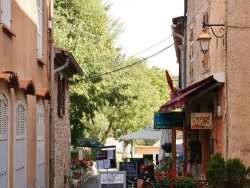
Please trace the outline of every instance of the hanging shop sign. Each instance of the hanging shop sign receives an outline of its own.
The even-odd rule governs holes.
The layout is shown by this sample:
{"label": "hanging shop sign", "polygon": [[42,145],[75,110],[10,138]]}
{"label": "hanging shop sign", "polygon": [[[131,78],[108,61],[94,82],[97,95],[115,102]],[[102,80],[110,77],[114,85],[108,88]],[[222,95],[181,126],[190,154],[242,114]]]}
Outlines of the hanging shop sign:
{"label": "hanging shop sign", "polygon": [[172,129],[174,127],[183,127],[183,122],[185,117],[184,112],[175,112],[161,113],[155,112],[154,115],[154,129]]}
{"label": "hanging shop sign", "polygon": [[212,113],[191,113],[191,129],[212,129]]}

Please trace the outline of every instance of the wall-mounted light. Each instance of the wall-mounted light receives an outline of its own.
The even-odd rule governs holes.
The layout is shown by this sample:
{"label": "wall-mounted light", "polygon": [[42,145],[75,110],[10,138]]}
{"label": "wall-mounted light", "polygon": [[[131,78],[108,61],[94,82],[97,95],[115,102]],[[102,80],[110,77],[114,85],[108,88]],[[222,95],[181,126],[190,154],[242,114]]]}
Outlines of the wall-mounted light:
{"label": "wall-mounted light", "polygon": [[210,41],[212,37],[208,34],[207,29],[204,28],[202,31],[202,34],[198,37],[198,41],[200,42],[201,51],[205,54],[209,49],[209,47]]}
{"label": "wall-mounted light", "polygon": [[219,29],[219,32],[222,32],[223,30],[223,34],[219,36],[220,35],[216,35],[212,27],[212,26],[225,26],[225,24],[210,24],[203,22],[203,26],[202,33],[198,38],[198,39],[200,43],[201,49],[204,54],[209,50],[209,46],[211,38],[212,38],[208,33],[208,28],[211,28],[213,35],[218,38],[222,38],[224,35],[224,28],[222,27]]}

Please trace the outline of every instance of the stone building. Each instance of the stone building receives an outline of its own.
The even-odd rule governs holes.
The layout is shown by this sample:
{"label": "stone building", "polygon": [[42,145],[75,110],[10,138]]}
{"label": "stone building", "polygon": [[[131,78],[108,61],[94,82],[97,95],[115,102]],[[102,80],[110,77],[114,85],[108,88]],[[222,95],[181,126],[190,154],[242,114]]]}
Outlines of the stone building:
{"label": "stone building", "polygon": [[[179,65],[179,85],[180,91],[174,98],[162,105],[159,111],[163,114],[178,108],[185,111],[185,125],[183,129],[184,135],[184,169],[189,169],[195,175],[205,174],[208,162],[217,151],[226,159],[236,157],[241,159],[246,165],[250,165],[250,138],[248,134],[250,118],[248,104],[250,100],[248,96],[250,92],[248,76],[250,72],[250,64],[247,62],[250,57],[247,46],[249,41],[250,27],[249,15],[250,2],[246,0],[241,1],[227,0],[193,0],[191,1],[185,0],[185,15],[173,19],[173,35],[175,43],[175,47]],[[200,39],[203,29],[210,42],[209,48],[206,52],[201,50]],[[196,126],[196,121],[203,119],[198,124],[204,124],[200,127]]]}

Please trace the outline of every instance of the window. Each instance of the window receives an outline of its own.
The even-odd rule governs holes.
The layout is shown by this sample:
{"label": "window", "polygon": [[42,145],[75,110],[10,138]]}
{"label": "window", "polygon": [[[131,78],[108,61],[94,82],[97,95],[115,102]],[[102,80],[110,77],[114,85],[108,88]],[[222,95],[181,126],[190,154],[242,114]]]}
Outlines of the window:
{"label": "window", "polygon": [[0,94],[0,152],[0,187],[9,187],[7,186],[8,174],[8,105],[7,101],[5,97],[1,92]]}
{"label": "window", "polygon": [[1,3],[2,7],[1,5],[2,18],[2,22],[5,24],[10,27],[11,25],[11,1],[9,0],[1,0]]}
{"label": "window", "polygon": [[61,75],[59,75],[58,78],[58,113],[59,117],[63,117],[65,114],[65,78]]}
{"label": "window", "polygon": [[36,157],[36,188],[45,188],[45,118],[44,105],[42,99],[39,99],[37,105],[36,125],[37,146]]}
{"label": "window", "polygon": [[26,151],[25,144],[25,131],[26,125],[26,111],[24,106],[21,100],[20,99],[17,103],[15,117],[16,118],[15,125],[15,187],[25,187],[25,168],[26,170],[25,163],[25,155]]}
{"label": "window", "polygon": [[43,22],[42,15],[42,0],[37,0],[38,17],[37,33],[37,56],[38,58],[42,58],[42,28],[43,30],[42,25],[42,20]]}

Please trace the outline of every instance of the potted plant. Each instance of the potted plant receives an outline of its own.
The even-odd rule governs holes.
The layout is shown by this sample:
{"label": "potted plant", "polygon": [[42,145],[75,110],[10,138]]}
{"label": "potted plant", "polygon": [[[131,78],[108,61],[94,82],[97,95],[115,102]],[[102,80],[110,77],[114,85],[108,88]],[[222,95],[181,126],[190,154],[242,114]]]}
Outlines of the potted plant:
{"label": "potted plant", "polygon": [[157,182],[156,184],[158,188],[161,188],[174,187],[174,183],[176,178],[176,176],[173,170],[169,170],[171,171],[162,172],[158,172],[155,174],[155,178]]}
{"label": "potted plant", "polygon": [[180,176],[177,177],[175,182],[175,186],[181,188],[193,188],[195,182],[193,177],[192,177],[190,172],[188,171],[185,172],[185,173]]}
{"label": "potted plant", "polygon": [[167,153],[171,153],[172,149],[172,143],[166,143],[162,145],[161,144],[161,149],[165,151]]}

